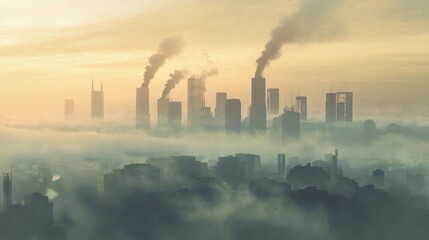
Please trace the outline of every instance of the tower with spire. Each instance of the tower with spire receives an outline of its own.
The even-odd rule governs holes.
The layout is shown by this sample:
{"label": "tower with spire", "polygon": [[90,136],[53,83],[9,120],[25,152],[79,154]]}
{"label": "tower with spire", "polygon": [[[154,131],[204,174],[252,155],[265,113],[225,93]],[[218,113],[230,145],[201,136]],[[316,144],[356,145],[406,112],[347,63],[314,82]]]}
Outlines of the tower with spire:
{"label": "tower with spire", "polygon": [[91,118],[94,120],[100,120],[104,119],[104,96],[103,83],[101,83],[101,86],[100,90],[95,90],[94,87],[94,80],[92,80],[91,102]]}
{"label": "tower with spire", "polygon": [[12,204],[12,167],[10,173],[3,173],[3,192],[4,196],[3,207],[3,212],[7,212],[9,208]]}

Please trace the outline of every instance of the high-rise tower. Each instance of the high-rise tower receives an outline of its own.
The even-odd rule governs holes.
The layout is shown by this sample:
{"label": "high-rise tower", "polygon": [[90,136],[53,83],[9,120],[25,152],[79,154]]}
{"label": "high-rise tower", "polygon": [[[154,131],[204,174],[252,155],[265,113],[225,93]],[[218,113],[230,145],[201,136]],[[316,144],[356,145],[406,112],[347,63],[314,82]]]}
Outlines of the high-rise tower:
{"label": "high-rise tower", "polygon": [[4,213],[8,211],[10,205],[12,205],[12,174],[4,173],[3,176],[3,192],[4,196],[3,207],[3,211]]}
{"label": "high-rise tower", "polygon": [[216,94],[216,99],[215,116],[215,120],[216,124],[219,128],[223,128],[225,125],[225,105],[227,98],[227,93],[225,92],[219,92],[217,93]]}
{"label": "high-rise tower", "polygon": [[149,102],[149,88],[147,87],[143,86],[141,87],[136,89],[136,127],[142,129],[146,129],[150,128],[150,123]]}
{"label": "high-rise tower", "polygon": [[158,121],[158,128],[164,128],[168,126],[168,105],[170,101],[168,98],[162,98],[158,99],[157,105]]}
{"label": "high-rise tower", "polygon": [[66,99],[64,102],[64,109],[65,119],[68,120],[72,120],[74,117],[74,99]]}
{"label": "high-rise tower", "polygon": [[250,119],[249,127],[250,133],[265,133],[266,129],[267,122],[266,101],[266,79],[262,77],[255,77],[250,81],[252,81],[251,88],[251,96]]}
{"label": "high-rise tower", "polygon": [[331,122],[335,122],[337,118],[336,114],[337,110],[337,100],[336,93],[326,93],[326,102],[325,115],[325,119],[327,123]]}
{"label": "high-rise tower", "polygon": [[240,133],[241,131],[241,101],[238,99],[228,99],[225,103],[225,130],[228,132]]}
{"label": "high-rise tower", "polygon": [[353,120],[353,93],[351,92],[338,92],[337,95],[336,99],[337,103],[337,120],[342,121],[352,122]]}
{"label": "high-rise tower", "polygon": [[204,99],[205,91],[204,87],[204,83],[202,79],[193,77],[188,79],[188,128],[199,128],[200,126],[201,117],[202,113],[202,110],[205,106]]}
{"label": "high-rise tower", "polygon": [[94,120],[100,119],[104,119],[104,97],[103,84],[101,84],[101,88],[99,91],[95,90],[94,89],[94,82],[92,82],[91,101],[91,118]]}
{"label": "high-rise tower", "polygon": [[300,113],[301,120],[307,121],[307,97],[305,96],[297,96],[296,99],[296,110],[299,114]]}
{"label": "high-rise tower", "polygon": [[278,115],[279,113],[279,89],[277,88],[270,88],[268,89],[267,90],[267,109],[268,113],[274,115]]}

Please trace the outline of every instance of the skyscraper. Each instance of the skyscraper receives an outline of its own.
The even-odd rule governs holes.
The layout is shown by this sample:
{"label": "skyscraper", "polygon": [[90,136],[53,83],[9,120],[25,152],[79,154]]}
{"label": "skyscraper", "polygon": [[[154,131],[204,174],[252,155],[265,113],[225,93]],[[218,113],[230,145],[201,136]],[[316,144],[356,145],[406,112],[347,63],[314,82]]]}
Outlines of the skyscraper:
{"label": "skyscraper", "polygon": [[177,130],[181,128],[182,126],[182,103],[180,102],[174,102],[172,101],[168,103],[168,124],[170,128],[170,129]]}
{"label": "skyscraper", "polygon": [[101,90],[99,91],[94,90],[94,82],[92,82],[91,101],[91,116],[93,120],[102,119],[104,119],[104,95],[103,86],[101,83]]}
{"label": "skyscraper", "polygon": [[10,205],[12,205],[12,174],[4,173],[3,176],[3,212],[7,212],[7,209],[8,211]]}
{"label": "skyscraper", "polygon": [[66,99],[64,102],[64,110],[65,118],[66,120],[70,120],[74,118],[74,99]]}
{"label": "skyscraper", "polygon": [[299,113],[292,110],[285,110],[282,116],[282,139],[284,142],[290,140],[295,140],[300,138],[300,115]]}
{"label": "skyscraper", "polygon": [[266,100],[265,96],[266,86],[266,79],[262,77],[257,77],[253,78],[252,77],[251,96],[250,122],[249,124],[250,133],[263,133],[265,134],[267,123]]}
{"label": "skyscraper", "polygon": [[243,183],[246,179],[246,166],[244,161],[242,161],[237,157],[232,156],[228,156],[226,157],[219,157],[219,160],[217,164],[217,176],[218,178],[227,182],[231,184]]}
{"label": "skyscraper", "polygon": [[277,171],[279,176],[284,176],[286,172],[286,158],[285,154],[278,154],[277,157]]}
{"label": "skyscraper", "polygon": [[204,93],[205,95],[204,83],[202,79],[193,77],[188,79],[188,127],[193,128],[199,128],[202,108],[205,106],[204,101]]}
{"label": "skyscraper", "polygon": [[225,126],[225,103],[227,99],[227,93],[225,92],[219,92],[217,93],[216,94],[216,100],[215,115],[215,119],[216,125],[220,128],[226,127]]}
{"label": "skyscraper", "polygon": [[238,99],[227,99],[225,103],[225,129],[227,132],[231,132],[240,133],[241,131],[241,101]]}
{"label": "skyscraper", "polygon": [[168,123],[168,109],[169,99],[167,98],[159,98],[157,104],[158,122],[158,127],[161,128],[167,127]]}
{"label": "skyscraper", "polygon": [[301,120],[307,121],[307,97],[305,96],[297,96],[296,99],[296,109],[299,114],[300,114]]}
{"label": "skyscraper", "polygon": [[325,119],[327,123],[331,122],[335,122],[337,118],[336,111],[337,113],[337,98],[336,93],[326,93],[326,102],[325,115]]}
{"label": "skyscraper", "polygon": [[336,99],[337,103],[337,120],[342,121],[352,122],[353,120],[353,93],[351,92],[338,92],[337,95]]}
{"label": "skyscraper", "polygon": [[274,115],[280,114],[279,113],[279,89],[277,88],[270,88],[268,89],[267,90],[267,105],[268,113]]}
{"label": "skyscraper", "polygon": [[148,87],[146,87],[142,86],[142,87],[136,89],[136,127],[142,129],[146,129],[150,128],[150,122],[149,101],[149,91]]}

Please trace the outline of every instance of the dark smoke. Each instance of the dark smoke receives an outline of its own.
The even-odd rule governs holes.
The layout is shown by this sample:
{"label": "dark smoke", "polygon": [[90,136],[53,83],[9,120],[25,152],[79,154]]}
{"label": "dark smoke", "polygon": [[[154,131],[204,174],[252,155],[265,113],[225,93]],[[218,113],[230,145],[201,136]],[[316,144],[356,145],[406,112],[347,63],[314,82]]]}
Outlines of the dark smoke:
{"label": "dark smoke", "polygon": [[171,58],[181,53],[182,50],[185,44],[183,38],[175,36],[167,38],[162,41],[158,49],[158,52],[149,58],[149,65],[145,66],[144,81],[142,84],[142,87],[148,87],[148,86],[158,70],[164,65],[166,60]]}
{"label": "dark smoke", "polygon": [[172,72],[170,75],[170,79],[166,82],[165,87],[162,93],[162,98],[166,98],[172,89],[182,80],[186,77],[187,73],[188,73],[186,69],[182,69],[184,70],[175,70],[173,74]]}
{"label": "dark smoke", "polygon": [[208,70],[205,70],[199,75],[194,76],[194,78],[196,78],[200,79],[203,85],[204,92],[205,90],[206,92],[206,87],[205,82],[206,84],[206,79],[210,77],[215,76],[218,74],[218,70],[216,69],[212,69]]}
{"label": "dark smoke", "polygon": [[[295,13],[281,21],[280,25],[271,31],[271,39],[266,43],[265,48],[260,57],[256,60],[257,64],[257,68],[255,73],[255,77],[262,77],[264,71],[271,61],[275,60],[281,56],[281,49],[283,44],[309,41],[324,37],[330,37],[325,35],[331,35],[334,33],[327,33],[326,30],[327,24],[329,24],[333,17],[333,14],[338,7],[344,0],[303,0]],[[330,25],[328,28],[332,28]]]}

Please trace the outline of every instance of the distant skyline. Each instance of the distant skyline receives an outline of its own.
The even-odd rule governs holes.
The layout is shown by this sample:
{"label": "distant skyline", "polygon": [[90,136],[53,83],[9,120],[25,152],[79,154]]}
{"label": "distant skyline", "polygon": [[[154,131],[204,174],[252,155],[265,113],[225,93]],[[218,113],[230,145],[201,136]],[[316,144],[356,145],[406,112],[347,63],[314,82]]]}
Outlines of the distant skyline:
{"label": "distant skyline", "polygon": [[[0,114],[7,118],[32,121],[62,119],[64,99],[75,98],[75,114],[77,119],[90,118],[90,102],[91,80],[93,76],[97,86],[104,82],[106,119],[135,119],[135,89],[142,83],[144,70],[150,55],[154,53],[161,39],[174,35],[182,35],[186,42],[186,48],[181,55],[171,60],[160,70],[151,83],[151,115],[156,116],[156,103],[171,72],[188,67],[191,75],[214,66],[219,70],[219,75],[207,80],[206,104],[215,109],[215,92],[227,92],[229,97],[241,99],[243,116],[247,116],[247,108],[250,104],[250,80],[253,76],[257,59],[269,38],[271,30],[276,27],[281,19],[294,11],[301,0],[272,0],[264,1],[222,0],[211,3],[200,0],[169,0],[147,1],[128,0],[125,4],[117,1],[47,0],[37,1],[5,0],[0,3]],[[308,96],[308,118],[324,119],[325,93],[331,91],[354,91],[355,120],[370,118],[372,114],[387,114],[404,120],[408,115],[413,118],[429,116],[429,43],[429,3],[424,0],[383,0],[377,1],[345,0],[336,19],[334,35],[322,41],[295,45],[286,45],[283,49],[283,55],[266,69],[267,88],[280,88],[280,107],[294,102],[296,95]],[[172,92],[171,97],[186,106],[186,85],[183,81]]]}

